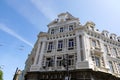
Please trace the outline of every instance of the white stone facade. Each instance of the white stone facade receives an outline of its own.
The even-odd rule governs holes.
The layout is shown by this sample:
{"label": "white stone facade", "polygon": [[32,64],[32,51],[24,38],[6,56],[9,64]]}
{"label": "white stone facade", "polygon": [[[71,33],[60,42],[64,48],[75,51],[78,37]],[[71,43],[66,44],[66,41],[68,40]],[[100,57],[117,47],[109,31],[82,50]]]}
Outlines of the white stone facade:
{"label": "white stone facade", "polygon": [[48,32],[40,32],[39,36],[38,34],[38,39],[27,61],[26,62],[26,70],[30,72],[39,71],[39,72],[48,71],[53,71],[57,70],[58,71],[65,70],[65,67],[62,65],[63,61],[63,60],[66,56],[66,54],[68,55],[69,69],[69,70],[82,69],[91,69],[95,71],[99,71],[111,74],[117,77],[120,77],[120,37],[118,37],[114,34],[109,34],[109,32],[105,30],[104,30],[101,32],[100,32],[95,28],[95,24],[92,22],[88,22],[84,25],[81,25],[78,18],[72,16],[70,13],[66,12],[67,13],[60,13],[62,14],[58,15],[58,18],[53,21],[49,24],[48,25]]}

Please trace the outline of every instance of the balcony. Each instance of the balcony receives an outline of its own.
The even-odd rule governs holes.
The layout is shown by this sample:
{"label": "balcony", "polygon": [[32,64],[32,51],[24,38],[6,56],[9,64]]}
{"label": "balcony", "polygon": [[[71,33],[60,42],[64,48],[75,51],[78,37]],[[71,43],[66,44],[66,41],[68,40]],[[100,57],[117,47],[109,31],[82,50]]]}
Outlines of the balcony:
{"label": "balcony", "polygon": [[103,54],[103,53],[100,47],[92,47],[91,50],[94,51],[94,54],[99,55]]}
{"label": "balcony", "polygon": [[109,69],[104,67],[100,67],[94,66],[94,70],[97,71],[106,72],[104,73],[109,73]]}

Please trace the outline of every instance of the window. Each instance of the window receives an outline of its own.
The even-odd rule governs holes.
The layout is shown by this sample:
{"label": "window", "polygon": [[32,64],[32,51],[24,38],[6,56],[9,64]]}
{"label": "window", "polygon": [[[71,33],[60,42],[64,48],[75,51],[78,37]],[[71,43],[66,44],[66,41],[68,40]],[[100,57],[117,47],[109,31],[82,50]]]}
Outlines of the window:
{"label": "window", "polygon": [[48,50],[52,50],[53,46],[53,42],[49,42],[48,49]]}
{"label": "window", "polygon": [[69,48],[73,48],[74,46],[74,40],[73,39],[69,39],[69,43],[68,46]]}
{"label": "window", "polygon": [[60,30],[60,32],[63,32],[63,27],[61,27]]}
{"label": "window", "polygon": [[81,50],[81,61],[84,61],[84,57],[83,50]]}
{"label": "window", "polygon": [[54,34],[54,29],[52,29],[51,32],[51,34]]}
{"label": "window", "polygon": [[114,72],[112,63],[113,62],[109,61],[109,67],[111,72]]}
{"label": "window", "polygon": [[96,48],[100,48],[100,44],[99,40],[92,40],[92,46]]}
{"label": "window", "polygon": [[61,40],[59,41],[58,42],[58,49],[62,49],[63,47],[63,41]]}
{"label": "window", "polygon": [[69,55],[68,60],[68,65],[70,66],[74,65],[74,55]]}
{"label": "window", "polygon": [[97,67],[100,67],[100,58],[95,56],[95,63]]}
{"label": "window", "polygon": [[69,31],[72,31],[73,29],[73,25],[70,25],[69,27]]}
{"label": "window", "polygon": [[118,64],[118,70],[120,74],[120,64]]}
{"label": "window", "polygon": [[57,66],[62,66],[62,57],[57,57]]}
{"label": "window", "polygon": [[107,55],[109,53],[108,50],[108,49],[107,45],[104,45],[104,51]]}
{"label": "window", "polygon": [[92,55],[92,61],[94,61],[96,66],[99,67],[100,67],[100,58],[97,56]]}
{"label": "window", "polygon": [[79,36],[80,48],[82,48],[82,36],[81,35]]}
{"label": "window", "polygon": [[46,67],[52,67],[53,66],[53,62],[52,58],[46,58]]}
{"label": "window", "polygon": [[95,47],[96,47],[96,41],[94,40],[92,40],[92,46]]}
{"label": "window", "polygon": [[114,57],[118,56],[117,55],[117,51],[116,48],[113,48],[112,51]]}

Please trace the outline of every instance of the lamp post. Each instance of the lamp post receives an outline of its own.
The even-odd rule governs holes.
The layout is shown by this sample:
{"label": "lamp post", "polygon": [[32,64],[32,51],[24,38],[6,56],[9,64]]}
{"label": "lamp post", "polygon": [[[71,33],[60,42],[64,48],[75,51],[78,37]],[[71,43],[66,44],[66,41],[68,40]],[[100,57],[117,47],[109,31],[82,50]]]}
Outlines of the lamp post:
{"label": "lamp post", "polygon": [[63,65],[65,68],[67,72],[67,77],[66,75],[65,80],[70,80],[69,71],[69,60],[68,62],[69,59],[68,54],[66,54],[63,59]]}

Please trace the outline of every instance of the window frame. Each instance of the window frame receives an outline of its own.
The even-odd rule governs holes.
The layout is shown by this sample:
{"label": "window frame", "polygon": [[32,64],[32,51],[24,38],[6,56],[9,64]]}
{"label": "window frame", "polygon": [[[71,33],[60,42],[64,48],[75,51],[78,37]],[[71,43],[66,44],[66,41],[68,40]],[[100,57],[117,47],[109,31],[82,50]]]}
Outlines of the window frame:
{"label": "window frame", "polygon": [[57,62],[56,64],[58,68],[59,67],[64,66],[62,65],[63,59],[61,56],[58,56],[57,59],[56,63]]}
{"label": "window frame", "polygon": [[53,48],[53,42],[49,42],[48,47],[48,51],[51,51]]}
{"label": "window frame", "polygon": [[55,33],[55,29],[51,29],[51,34],[54,34]]}
{"label": "window frame", "polygon": [[69,39],[68,44],[68,48],[74,48],[74,39]]}
{"label": "window frame", "polygon": [[113,64],[110,60],[109,62],[109,67],[111,72],[114,72]]}
{"label": "window frame", "polygon": [[75,25],[69,25],[69,31],[72,31],[74,26]]}
{"label": "window frame", "polygon": [[60,27],[60,31],[58,32],[63,32],[64,30],[64,28],[62,27]]}

